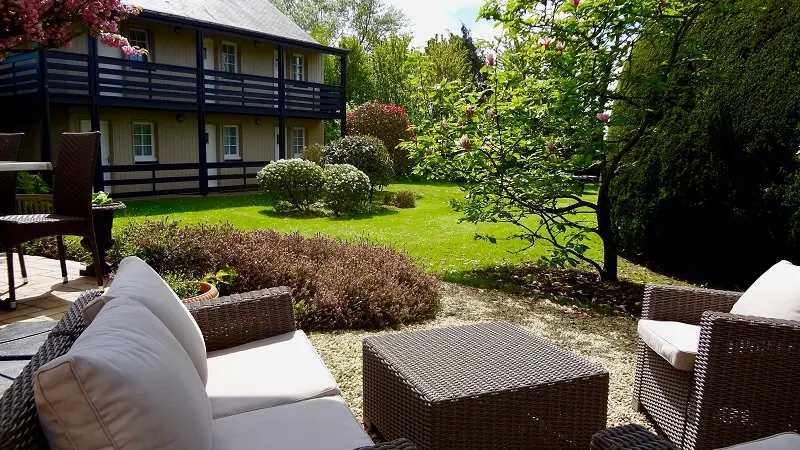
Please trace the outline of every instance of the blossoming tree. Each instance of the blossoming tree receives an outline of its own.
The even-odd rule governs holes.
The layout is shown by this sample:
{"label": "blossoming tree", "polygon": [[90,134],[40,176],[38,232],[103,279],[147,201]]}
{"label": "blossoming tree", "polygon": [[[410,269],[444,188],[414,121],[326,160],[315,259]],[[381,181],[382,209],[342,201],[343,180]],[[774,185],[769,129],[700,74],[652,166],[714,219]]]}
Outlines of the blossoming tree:
{"label": "blossoming tree", "polygon": [[[512,238],[520,238],[530,246],[546,242],[552,250],[544,261],[561,266],[583,263],[595,268],[604,280],[617,280],[617,249],[613,237],[609,203],[609,186],[620,169],[621,161],[657,122],[659,111],[686,97],[703,83],[705,55],[686,35],[700,15],[723,5],[723,0],[508,0],[489,0],[481,10],[482,17],[503,24],[504,34],[484,69],[487,79],[484,91],[476,92],[454,81],[427,92],[430,111],[444,112],[416,124],[417,141],[405,143],[422,163],[417,169],[435,177],[456,180],[467,195],[453,204],[468,222],[512,222],[520,231]],[[657,71],[642,79],[630,79],[625,68],[637,63],[635,49],[646,51],[649,45],[671,49]],[[586,174],[598,175],[597,196],[582,193]],[[641,84],[636,96],[625,95],[624,82]],[[588,244],[597,239],[603,242],[603,252],[593,252]],[[495,242],[494,236],[477,236]]]}
{"label": "blossoming tree", "polygon": [[5,0],[0,3],[0,58],[11,49],[27,42],[37,43],[46,48],[55,48],[67,46],[73,38],[87,32],[100,38],[105,45],[121,48],[124,53],[129,55],[142,54],[145,50],[131,46],[126,38],[118,34],[118,23],[130,16],[140,13],[140,8],[123,4],[121,0]]}

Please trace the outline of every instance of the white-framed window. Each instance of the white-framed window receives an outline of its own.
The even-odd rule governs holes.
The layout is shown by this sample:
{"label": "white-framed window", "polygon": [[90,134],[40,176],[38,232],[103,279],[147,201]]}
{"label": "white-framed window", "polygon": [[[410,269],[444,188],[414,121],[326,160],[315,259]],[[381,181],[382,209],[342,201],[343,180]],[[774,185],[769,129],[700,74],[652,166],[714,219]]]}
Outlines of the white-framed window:
{"label": "white-framed window", "polygon": [[224,160],[236,160],[241,159],[240,152],[240,143],[239,126],[235,125],[223,125],[223,138]]}
{"label": "white-framed window", "polygon": [[291,79],[297,81],[303,81],[305,77],[304,55],[294,54],[292,58],[292,64]]}
{"label": "white-framed window", "polygon": [[278,79],[279,75],[279,65],[278,67],[279,61],[278,54],[278,50],[274,50],[273,61],[273,77]]}
{"label": "white-framed window", "polygon": [[305,132],[305,128],[299,127],[294,127],[292,133],[292,146],[294,158],[300,158],[303,150],[305,147],[306,138]]}
{"label": "white-framed window", "polygon": [[151,122],[133,122],[133,144],[134,162],[155,162],[157,161],[155,149],[154,136],[155,125]]}
{"label": "white-framed window", "polygon": [[238,73],[237,48],[236,44],[227,42],[222,42],[221,49],[221,69],[226,72],[233,73]]}
{"label": "white-framed window", "polygon": [[[128,40],[131,46],[148,50],[148,53],[151,53],[150,36],[149,30],[140,28],[135,28],[131,27],[128,32]],[[142,55],[133,55],[129,56],[129,59],[137,61],[143,61],[147,62],[151,59],[147,53]]]}

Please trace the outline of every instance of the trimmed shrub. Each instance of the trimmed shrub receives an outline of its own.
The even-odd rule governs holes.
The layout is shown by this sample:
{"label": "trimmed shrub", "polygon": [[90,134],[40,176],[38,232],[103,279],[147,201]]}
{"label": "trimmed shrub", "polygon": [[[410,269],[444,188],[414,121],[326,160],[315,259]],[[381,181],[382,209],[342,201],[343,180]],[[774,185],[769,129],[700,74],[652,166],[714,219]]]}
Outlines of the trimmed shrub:
{"label": "trimmed shrub", "polygon": [[322,165],[322,156],[324,152],[325,146],[321,144],[315,144],[311,144],[305,147],[304,148],[301,154],[301,158],[304,160],[313,162],[319,165]]}
{"label": "trimmed shrub", "polygon": [[321,167],[313,162],[300,159],[280,160],[265,166],[257,175],[257,179],[262,190],[273,200],[291,205],[291,209],[305,211],[321,199],[323,184],[323,171]]}
{"label": "trimmed shrub", "polygon": [[323,199],[326,205],[336,216],[345,213],[354,213],[363,210],[369,200],[371,186],[368,177],[361,171],[354,166],[347,164],[331,164],[324,167],[324,190]]}
{"label": "trimmed shrub", "polygon": [[391,204],[399,208],[403,209],[416,208],[416,197],[413,191],[404,190],[396,192],[393,196]]}
{"label": "trimmed shrub", "polygon": [[327,145],[322,160],[324,164],[350,164],[365,173],[369,179],[373,191],[376,186],[387,186],[392,179],[393,171],[389,155],[383,143],[376,138],[367,136],[348,136]]}
{"label": "trimmed shrub", "polygon": [[361,105],[347,115],[347,135],[374,136],[383,142],[391,158],[395,175],[409,176],[412,166],[408,149],[399,147],[399,143],[411,140],[413,134],[406,110],[395,105],[372,102]]}
{"label": "trimmed shrub", "polygon": [[[710,13],[694,27],[690,37],[709,58],[712,78],[683,105],[660,113],[658,126],[621,164],[625,168],[611,184],[612,218],[616,225],[615,235],[623,256],[638,263],[685,278],[696,283],[743,289],[771,265],[782,259],[798,260],[800,253],[800,165],[796,154],[800,143],[800,74],[797,69],[800,58],[800,3],[774,0],[744,0],[739,6],[741,13],[723,17]],[[638,60],[632,79],[644,79],[665,59],[660,47],[647,47]],[[673,75],[678,78],[693,75],[686,70]]]}

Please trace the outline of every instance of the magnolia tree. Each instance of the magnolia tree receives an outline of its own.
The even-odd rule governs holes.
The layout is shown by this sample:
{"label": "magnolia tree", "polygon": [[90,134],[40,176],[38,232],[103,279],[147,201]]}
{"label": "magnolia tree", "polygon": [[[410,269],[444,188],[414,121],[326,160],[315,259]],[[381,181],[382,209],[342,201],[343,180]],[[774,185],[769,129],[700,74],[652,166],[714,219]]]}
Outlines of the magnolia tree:
{"label": "magnolia tree", "polygon": [[55,48],[67,46],[73,38],[87,32],[94,36],[99,37],[105,45],[121,48],[124,53],[129,55],[142,54],[145,50],[130,45],[127,39],[118,34],[118,23],[129,16],[138,14],[141,10],[137,7],[124,5],[121,0],[3,0],[0,5],[0,58],[11,49],[27,42],[37,43],[46,48]]}
{"label": "magnolia tree", "polygon": [[[544,261],[561,266],[583,263],[594,267],[604,280],[617,280],[617,253],[609,210],[609,186],[620,169],[621,161],[656,124],[660,111],[687,96],[703,81],[704,57],[686,35],[699,16],[718,6],[719,0],[535,0],[509,1],[490,0],[481,10],[481,16],[503,25],[504,35],[486,61],[486,82],[481,92],[453,81],[426,92],[430,110],[438,113],[416,123],[417,140],[406,144],[421,162],[418,170],[435,177],[456,180],[468,195],[452,204],[470,222],[502,222],[515,224],[520,231],[514,236],[531,246],[547,242],[552,250]],[[656,72],[643,79],[629,79],[625,68],[636,63],[633,50],[649,46],[671,49]],[[582,195],[583,174],[599,174],[598,196]],[[625,95],[620,83],[641,83],[635,97]],[[598,237],[603,243],[603,255],[589,251],[589,241]],[[691,67],[690,76],[675,76],[678,68]],[[493,236],[477,236],[495,242]]]}

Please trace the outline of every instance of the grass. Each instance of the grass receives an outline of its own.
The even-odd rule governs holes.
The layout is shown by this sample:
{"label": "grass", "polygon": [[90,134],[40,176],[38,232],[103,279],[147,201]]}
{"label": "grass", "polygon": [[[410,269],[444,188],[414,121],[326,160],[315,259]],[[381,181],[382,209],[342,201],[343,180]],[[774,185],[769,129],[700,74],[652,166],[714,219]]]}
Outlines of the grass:
{"label": "grass", "polygon": [[[346,239],[366,238],[372,241],[406,250],[430,273],[452,280],[457,280],[477,269],[516,264],[537,259],[548,252],[548,246],[536,246],[519,254],[525,243],[517,239],[508,238],[518,231],[515,226],[508,224],[483,224],[459,223],[460,214],[452,211],[449,204],[451,199],[463,195],[456,185],[442,183],[399,183],[389,186],[388,191],[410,190],[422,196],[414,209],[389,209],[368,214],[339,218],[314,216],[300,217],[275,211],[261,194],[256,194],[140,200],[126,201],[128,209],[118,216],[117,225],[131,220],[167,218],[189,224],[206,222],[215,223],[227,221],[242,229],[268,228],[283,232],[296,232],[308,236],[320,233],[328,236]],[[491,234],[498,239],[496,244],[473,238],[478,234]],[[590,256],[596,257],[600,255],[599,240],[591,242]]]}

